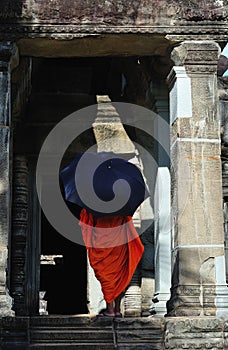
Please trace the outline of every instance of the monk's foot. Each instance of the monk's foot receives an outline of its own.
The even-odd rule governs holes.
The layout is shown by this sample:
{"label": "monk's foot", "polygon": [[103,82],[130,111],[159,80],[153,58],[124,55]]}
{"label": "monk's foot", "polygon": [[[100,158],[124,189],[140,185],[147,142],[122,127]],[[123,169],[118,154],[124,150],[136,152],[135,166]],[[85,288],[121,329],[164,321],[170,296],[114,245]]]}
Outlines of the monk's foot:
{"label": "monk's foot", "polygon": [[115,313],[103,312],[101,313],[100,313],[96,316],[101,317],[115,317],[116,316]]}
{"label": "monk's foot", "polygon": [[115,312],[115,317],[116,317],[122,318],[123,316],[122,317],[122,313],[118,312]]}

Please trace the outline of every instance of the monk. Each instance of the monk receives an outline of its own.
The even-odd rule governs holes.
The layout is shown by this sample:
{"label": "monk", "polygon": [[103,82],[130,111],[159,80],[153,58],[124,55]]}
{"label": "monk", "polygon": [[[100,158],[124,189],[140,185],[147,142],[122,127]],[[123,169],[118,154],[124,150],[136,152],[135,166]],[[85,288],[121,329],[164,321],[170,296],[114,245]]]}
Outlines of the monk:
{"label": "monk", "polygon": [[98,316],[121,317],[120,306],[122,297],[142,256],[144,249],[143,245],[133,224],[131,216],[107,216],[96,218],[90,213],[86,209],[82,209],[79,223],[81,227],[83,239],[87,248],[90,264],[94,270],[95,275],[100,282],[102,290],[107,306],[106,310]]}

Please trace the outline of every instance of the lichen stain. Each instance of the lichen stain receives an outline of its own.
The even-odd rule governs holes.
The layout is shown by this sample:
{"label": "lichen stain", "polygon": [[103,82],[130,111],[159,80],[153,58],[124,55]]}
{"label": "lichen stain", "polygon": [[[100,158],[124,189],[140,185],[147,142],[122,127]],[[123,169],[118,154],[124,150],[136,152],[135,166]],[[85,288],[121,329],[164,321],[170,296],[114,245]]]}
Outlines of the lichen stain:
{"label": "lichen stain", "polygon": [[221,159],[219,156],[209,156],[210,161],[211,160],[213,160],[217,161]]}

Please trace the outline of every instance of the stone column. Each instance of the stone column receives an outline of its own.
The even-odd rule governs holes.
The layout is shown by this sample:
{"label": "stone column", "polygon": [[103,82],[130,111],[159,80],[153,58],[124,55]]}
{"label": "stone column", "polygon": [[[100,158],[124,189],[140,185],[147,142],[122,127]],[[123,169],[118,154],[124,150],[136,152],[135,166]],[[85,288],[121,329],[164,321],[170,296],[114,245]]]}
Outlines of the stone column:
{"label": "stone column", "polygon": [[16,62],[12,59],[16,57],[16,46],[9,42],[1,42],[0,45],[0,135],[0,210],[0,216],[1,220],[0,225],[0,304],[1,316],[10,316],[14,314],[12,310],[12,300],[8,293],[7,282],[8,252],[10,241],[10,230],[11,232],[10,221],[11,195],[11,164],[10,160],[11,144],[11,132],[10,128],[11,122],[11,105],[10,101],[11,83],[10,81],[12,65]]}
{"label": "stone column", "polygon": [[[172,51],[172,59],[176,65],[168,78],[171,83],[170,90],[170,102],[172,119],[171,130],[171,162],[172,169],[171,173],[172,235],[172,280],[171,297],[168,303],[168,316],[208,316],[221,315],[227,313],[228,299],[228,291],[225,279],[224,239],[222,200],[222,184],[220,150],[220,140],[217,93],[217,64],[220,51],[218,45],[212,41],[186,41]],[[178,81],[182,76],[185,80],[185,84],[178,90],[181,85]],[[191,101],[187,100],[190,95],[188,83],[189,77],[191,85]]]}
{"label": "stone column", "polygon": [[166,304],[170,297],[171,277],[171,253],[170,210],[170,175],[169,166],[170,168],[169,139],[170,136],[169,117],[168,90],[165,84],[160,83],[153,86],[152,90],[155,100],[155,109],[157,116],[154,121],[154,131],[157,142],[155,150],[156,154],[157,168],[154,195],[154,236],[155,252],[154,256],[155,264],[155,285],[152,312],[155,316],[160,317],[166,315]]}

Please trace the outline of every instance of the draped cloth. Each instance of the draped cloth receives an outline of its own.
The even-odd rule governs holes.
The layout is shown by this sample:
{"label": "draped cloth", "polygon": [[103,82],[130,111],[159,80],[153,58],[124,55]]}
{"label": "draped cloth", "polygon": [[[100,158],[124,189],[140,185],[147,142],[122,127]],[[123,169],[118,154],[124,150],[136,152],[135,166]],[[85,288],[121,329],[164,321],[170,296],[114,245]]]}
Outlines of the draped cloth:
{"label": "draped cloth", "polygon": [[133,274],[142,256],[144,249],[144,247],[133,224],[131,216],[108,216],[96,218],[90,213],[85,210],[87,209],[82,209],[80,217],[80,223],[82,234],[88,253],[90,264],[94,270],[95,275],[100,282],[104,298],[109,303],[116,299],[124,291],[130,282]]}

